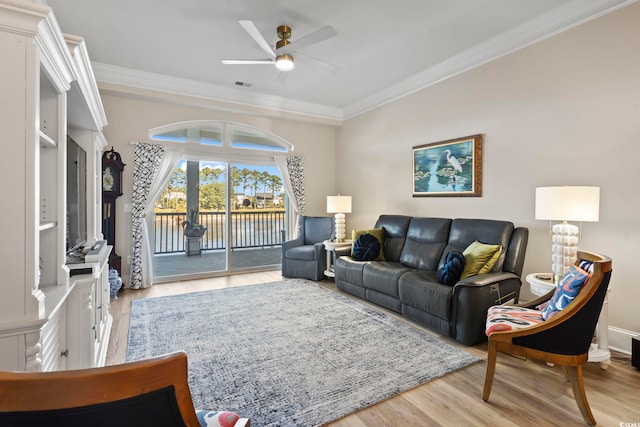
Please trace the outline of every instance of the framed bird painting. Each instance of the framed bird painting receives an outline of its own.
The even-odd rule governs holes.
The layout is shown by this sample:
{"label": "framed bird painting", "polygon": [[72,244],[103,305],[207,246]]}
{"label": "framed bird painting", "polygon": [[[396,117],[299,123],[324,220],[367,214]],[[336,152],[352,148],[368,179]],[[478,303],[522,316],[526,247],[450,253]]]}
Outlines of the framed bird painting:
{"label": "framed bird painting", "polygon": [[413,197],[442,196],[462,197],[466,196],[473,197],[480,197],[482,193],[482,135],[478,134],[459,138],[417,146],[413,147]]}

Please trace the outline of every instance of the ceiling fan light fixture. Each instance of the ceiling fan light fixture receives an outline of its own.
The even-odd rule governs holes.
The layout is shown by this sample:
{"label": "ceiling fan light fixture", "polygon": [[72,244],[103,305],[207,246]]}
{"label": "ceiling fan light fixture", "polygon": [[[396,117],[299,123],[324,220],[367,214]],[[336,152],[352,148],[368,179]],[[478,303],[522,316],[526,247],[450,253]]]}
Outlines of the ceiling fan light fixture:
{"label": "ceiling fan light fixture", "polygon": [[292,56],[288,54],[281,54],[283,55],[278,55],[275,60],[276,67],[280,70],[283,71],[290,71],[294,69],[294,60]]}

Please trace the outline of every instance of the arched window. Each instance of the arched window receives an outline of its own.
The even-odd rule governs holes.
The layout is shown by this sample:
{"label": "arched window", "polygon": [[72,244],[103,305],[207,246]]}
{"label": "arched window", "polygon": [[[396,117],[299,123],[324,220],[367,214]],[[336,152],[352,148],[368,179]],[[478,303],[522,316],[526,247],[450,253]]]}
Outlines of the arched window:
{"label": "arched window", "polygon": [[293,151],[293,144],[278,136],[264,130],[248,125],[233,122],[211,121],[200,120],[175,123],[154,128],[149,130],[149,136],[151,140],[181,143],[185,144],[188,152],[189,148],[198,152],[211,148],[216,153],[235,154],[241,157],[248,154],[252,157],[260,156],[271,157],[276,153],[288,153]]}

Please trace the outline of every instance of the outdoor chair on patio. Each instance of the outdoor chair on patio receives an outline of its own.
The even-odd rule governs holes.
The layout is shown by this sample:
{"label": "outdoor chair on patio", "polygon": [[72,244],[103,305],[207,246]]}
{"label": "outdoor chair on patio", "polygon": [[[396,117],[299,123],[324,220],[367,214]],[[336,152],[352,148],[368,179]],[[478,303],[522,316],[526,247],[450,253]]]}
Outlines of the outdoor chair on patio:
{"label": "outdoor chair on patio", "polygon": [[149,427],[199,426],[248,427],[251,423],[232,412],[198,411],[194,409],[188,383],[187,368],[187,355],[182,351],[149,359],[100,368],[47,372],[0,372],[0,425],[4,427],[29,427],[33,426],[64,427],[96,426],[101,427],[126,426]]}
{"label": "outdoor chair on patio", "polygon": [[561,366],[572,385],[573,394],[585,422],[593,426],[597,423],[590,409],[584,387],[582,367],[588,360],[588,354],[609,284],[612,268],[611,259],[606,256],[578,250],[576,265],[565,275],[556,289],[529,303],[513,307],[503,306],[494,306],[489,309],[487,319],[488,350],[487,367],[482,399],[488,401],[492,386],[498,352],[534,359]]}
{"label": "outdoor chair on patio", "polygon": [[282,243],[282,276],[289,277],[304,278],[316,281],[320,280],[324,278],[324,272],[327,268],[326,253],[323,242],[334,238],[334,217],[316,217],[302,216],[299,233],[295,239]]}

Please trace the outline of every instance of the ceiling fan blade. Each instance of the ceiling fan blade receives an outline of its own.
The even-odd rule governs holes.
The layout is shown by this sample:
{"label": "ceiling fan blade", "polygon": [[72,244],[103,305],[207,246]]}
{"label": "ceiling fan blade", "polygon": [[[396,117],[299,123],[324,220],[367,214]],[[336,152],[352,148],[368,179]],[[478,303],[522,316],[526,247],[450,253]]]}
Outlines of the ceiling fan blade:
{"label": "ceiling fan blade", "polygon": [[221,62],[226,65],[250,65],[267,64],[271,64],[271,65],[275,63],[275,61],[270,59],[262,59],[258,60],[246,59],[247,60],[241,59],[222,59]]}
{"label": "ceiling fan blade", "polygon": [[311,45],[320,42],[337,35],[336,30],[331,26],[327,26],[320,29],[284,46],[281,48],[276,50],[276,54],[282,54],[295,52],[295,51]]}
{"label": "ceiling fan blade", "polygon": [[337,73],[340,69],[340,67],[336,65],[320,59],[304,54],[300,52],[296,52],[296,57],[304,60],[313,62],[317,65],[322,67],[328,71],[333,73]]}
{"label": "ceiling fan blade", "polygon": [[239,23],[247,32],[257,43],[271,58],[275,58],[275,54],[273,50],[269,44],[252,21],[248,20],[240,20]]}

